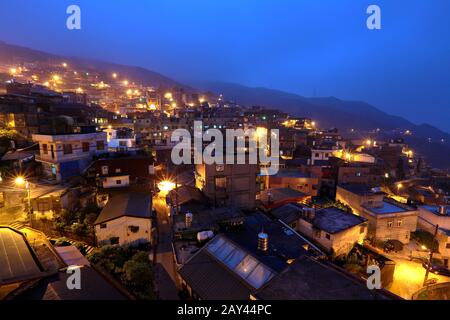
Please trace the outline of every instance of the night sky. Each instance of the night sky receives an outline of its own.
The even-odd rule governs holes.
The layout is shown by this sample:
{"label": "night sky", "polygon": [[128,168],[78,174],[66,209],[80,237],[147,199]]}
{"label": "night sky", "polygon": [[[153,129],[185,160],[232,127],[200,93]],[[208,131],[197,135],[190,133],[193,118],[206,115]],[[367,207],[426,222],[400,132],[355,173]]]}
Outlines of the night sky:
{"label": "night sky", "polygon": [[[343,99],[364,100],[389,113],[402,116],[416,123],[428,122],[450,133],[450,1],[446,0],[239,0],[129,0],[125,1],[73,0],[0,0],[0,40],[57,54],[86,57],[145,67],[181,81],[219,80],[253,86],[263,86],[292,92],[307,96],[335,96]],[[69,31],[66,27],[66,8],[71,4],[80,5],[82,12],[82,31]],[[371,4],[380,5],[382,12],[382,30],[371,31],[366,28],[366,8]]]}

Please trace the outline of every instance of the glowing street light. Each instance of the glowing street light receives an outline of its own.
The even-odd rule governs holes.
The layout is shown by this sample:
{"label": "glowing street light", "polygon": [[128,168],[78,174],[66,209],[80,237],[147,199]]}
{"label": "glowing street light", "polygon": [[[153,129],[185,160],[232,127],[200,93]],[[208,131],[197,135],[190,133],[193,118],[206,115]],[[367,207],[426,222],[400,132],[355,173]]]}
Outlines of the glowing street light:
{"label": "glowing street light", "polygon": [[28,212],[29,217],[30,221],[30,225],[32,228],[32,214],[33,214],[31,206],[31,192],[29,183],[24,176],[17,176],[14,180],[15,185],[19,187],[23,187],[24,186],[27,192]]}
{"label": "glowing street light", "polygon": [[14,183],[18,186],[23,186],[26,182],[25,178],[21,176],[19,176],[14,179]]}
{"label": "glowing street light", "polygon": [[65,68],[67,68],[68,65],[65,61],[63,64],[62,62],[62,66]]}
{"label": "glowing street light", "polygon": [[176,188],[176,184],[173,182],[168,180],[164,180],[160,182],[159,181],[158,186],[159,190],[164,194],[166,194],[175,189]]}
{"label": "glowing street light", "polygon": [[123,83],[126,87],[127,86],[129,85],[129,81],[128,80],[124,80]]}
{"label": "glowing street light", "polygon": [[10,68],[10,70],[9,70],[11,75],[16,75],[17,73],[17,69],[15,68]]}
{"label": "glowing street light", "polygon": [[112,76],[114,79],[117,79],[117,73],[113,73]]}

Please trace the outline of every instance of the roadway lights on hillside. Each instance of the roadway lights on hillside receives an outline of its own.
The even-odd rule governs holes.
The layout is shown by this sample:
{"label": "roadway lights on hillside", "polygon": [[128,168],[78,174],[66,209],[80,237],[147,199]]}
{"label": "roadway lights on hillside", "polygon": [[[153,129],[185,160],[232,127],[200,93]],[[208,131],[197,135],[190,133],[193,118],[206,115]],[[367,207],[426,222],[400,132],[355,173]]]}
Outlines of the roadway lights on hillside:
{"label": "roadway lights on hillside", "polygon": [[17,74],[18,72],[19,71],[15,68],[10,68],[9,72],[11,76],[12,74],[13,76]]}

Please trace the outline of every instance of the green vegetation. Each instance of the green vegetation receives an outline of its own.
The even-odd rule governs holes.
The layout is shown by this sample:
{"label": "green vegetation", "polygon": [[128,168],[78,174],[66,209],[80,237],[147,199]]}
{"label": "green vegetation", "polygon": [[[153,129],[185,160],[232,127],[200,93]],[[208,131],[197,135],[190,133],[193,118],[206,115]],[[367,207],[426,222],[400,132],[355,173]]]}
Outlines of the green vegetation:
{"label": "green vegetation", "polygon": [[93,225],[101,210],[97,205],[92,203],[87,205],[83,208],[81,210],[75,211],[62,210],[57,216],[55,220],[55,227],[58,231],[62,232],[67,231],[71,231],[79,236],[86,236],[90,234],[93,230]]}
{"label": "green vegetation", "polygon": [[432,248],[437,251],[439,245],[437,240],[433,240],[433,234],[423,230],[418,230],[414,232],[413,232],[411,236],[412,239],[416,241],[420,244],[425,246],[430,249]]}
{"label": "green vegetation", "polygon": [[153,300],[157,298],[154,291],[154,276],[153,267],[148,257],[149,252],[147,247],[136,248],[116,246],[104,246],[92,252],[88,257],[91,263],[103,268],[123,284],[137,299],[144,300]]}

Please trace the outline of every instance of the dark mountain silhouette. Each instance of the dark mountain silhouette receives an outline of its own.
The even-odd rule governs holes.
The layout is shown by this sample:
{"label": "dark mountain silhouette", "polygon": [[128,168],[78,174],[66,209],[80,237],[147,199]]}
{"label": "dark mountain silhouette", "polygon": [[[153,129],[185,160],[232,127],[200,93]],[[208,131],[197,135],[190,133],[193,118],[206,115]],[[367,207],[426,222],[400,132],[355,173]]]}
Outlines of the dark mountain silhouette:
{"label": "dark mountain silhouette", "polygon": [[149,86],[161,87],[178,87],[183,88],[189,91],[193,90],[187,86],[156,72],[150,71],[140,67],[123,65],[90,59],[86,59],[77,57],[65,57],[47,53],[19,46],[9,44],[0,41],[0,63],[12,64],[16,64],[24,62],[57,63],[64,61],[68,62],[72,67],[87,70],[96,71],[108,77],[114,71],[128,78],[133,81]]}
{"label": "dark mountain silhouette", "polygon": [[[334,97],[316,98],[307,98],[294,94],[276,90],[259,87],[253,88],[231,83],[213,82],[195,84],[201,89],[223,94],[226,98],[239,104],[248,106],[259,105],[282,110],[296,116],[309,117],[317,121],[321,128],[338,128],[343,132],[353,129],[367,132],[379,128],[381,137],[383,132],[390,132],[389,135],[393,135],[392,131],[396,130],[401,131],[409,130],[413,132],[413,136],[403,136],[408,144],[435,167],[450,168],[450,135],[443,131],[428,124],[417,125],[401,117],[390,115],[365,102],[355,101],[345,101]],[[430,137],[432,142],[429,142]]]}
{"label": "dark mountain silhouette", "polygon": [[[257,105],[273,108],[277,108],[296,116],[314,118],[322,128],[338,127],[343,133],[351,128],[368,131],[378,128],[385,130],[411,130],[414,135],[406,137],[407,142],[418,152],[424,156],[429,163],[436,167],[445,168],[450,168],[450,135],[428,124],[416,125],[401,117],[390,115],[364,102],[340,100],[334,97],[316,98],[308,98],[286,92],[264,88],[253,88],[230,83],[214,82],[207,82],[193,85],[201,90],[224,94],[227,99],[233,100],[242,105],[250,106]],[[11,64],[16,64],[24,62],[40,62],[59,63],[63,61],[68,62],[71,66],[85,70],[92,70],[109,77],[112,71],[116,72],[136,82],[155,87],[178,87],[183,88],[187,91],[195,91],[191,87],[158,73],[140,67],[123,65],[75,57],[64,57],[5,43],[0,41],[0,63]],[[438,142],[442,139],[446,140],[444,143]],[[428,142],[429,137],[433,142]]]}

